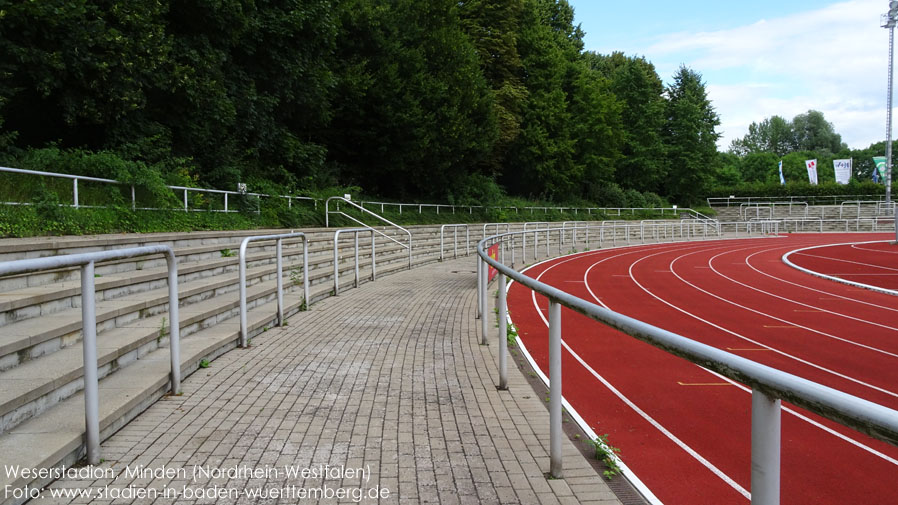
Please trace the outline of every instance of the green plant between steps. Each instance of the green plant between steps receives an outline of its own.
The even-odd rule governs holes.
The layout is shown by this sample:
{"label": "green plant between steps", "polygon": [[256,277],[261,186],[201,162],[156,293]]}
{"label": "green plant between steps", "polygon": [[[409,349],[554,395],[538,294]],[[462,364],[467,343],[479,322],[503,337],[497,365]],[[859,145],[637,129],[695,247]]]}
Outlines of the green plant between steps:
{"label": "green plant between steps", "polygon": [[202,359],[199,363],[198,367],[202,369],[209,368],[210,366],[210,362],[206,359]]}
{"label": "green plant between steps", "polygon": [[166,319],[163,315],[161,326],[159,331],[159,335],[157,339],[157,344],[159,344],[164,337],[165,337],[167,333],[166,326]]}
{"label": "green plant between steps", "polygon": [[597,435],[597,438],[589,441],[590,445],[594,446],[596,459],[602,461],[607,469],[603,471],[603,475],[610,480],[613,476],[618,475],[621,471],[617,461],[616,455],[620,454],[621,450],[618,448],[610,445],[608,441],[608,434]]}
{"label": "green plant between steps", "polygon": [[234,257],[236,253],[232,250],[227,248],[220,251],[221,257]]}

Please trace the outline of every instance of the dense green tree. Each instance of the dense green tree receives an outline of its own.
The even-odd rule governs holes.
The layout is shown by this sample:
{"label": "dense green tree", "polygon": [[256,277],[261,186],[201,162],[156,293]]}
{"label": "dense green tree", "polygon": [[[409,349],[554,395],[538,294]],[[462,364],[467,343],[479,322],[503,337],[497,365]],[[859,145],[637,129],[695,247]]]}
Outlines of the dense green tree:
{"label": "dense green tree", "polygon": [[719,137],[716,129],[720,121],[709,99],[700,74],[686,67],[681,67],[666,90],[668,100],[667,107],[667,122],[664,136],[670,167],[665,187],[666,193],[675,201],[685,205],[699,201],[711,179],[717,157],[716,143]]}
{"label": "dense green tree", "polygon": [[741,168],[742,180],[746,182],[764,182],[766,183],[779,181],[778,163],[781,157],[771,152],[752,152],[743,157],[741,161]]}
{"label": "dense green tree", "polygon": [[522,81],[523,68],[518,49],[518,38],[524,7],[524,0],[463,0],[459,2],[462,26],[478,54],[482,71],[494,95],[493,107],[498,129],[498,136],[490,154],[484,161],[494,177],[501,173],[509,149],[520,133],[521,123],[521,105],[527,96],[527,90]]}
{"label": "dense green tree", "polygon": [[667,167],[662,139],[662,131],[665,121],[665,111],[664,86],[653,65],[642,57],[628,57],[618,51],[608,56],[586,52],[585,56],[590,66],[610,80],[610,88],[622,106],[622,143],[620,151],[621,157],[617,164],[615,176],[617,183],[626,188],[638,188],[650,191],[659,191],[666,175]]}
{"label": "dense green tree", "polygon": [[514,176],[503,179],[514,193],[545,198],[569,198],[574,195],[587,196],[602,184],[613,180],[614,164],[619,156],[620,132],[620,105],[610,91],[608,80],[588,66],[582,55],[582,31],[573,24],[573,10],[565,0],[527,0],[519,41],[527,98],[522,104],[523,120],[521,133],[511,151],[508,165],[518,169]]}
{"label": "dense green tree", "polygon": [[823,113],[810,109],[807,113],[797,115],[792,121],[792,126],[794,134],[794,150],[813,151],[823,151],[830,155],[838,152],[843,149],[844,145],[841,140],[841,135],[835,132],[832,123],[825,120]]}
{"label": "dense green tree", "polygon": [[384,196],[410,198],[444,198],[470,174],[489,153],[497,135],[492,96],[473,46],[461,28],[458,3],[447,0],[420,2],[412,0],[346,0],[341,8],[343,34],[337,49],[337,85],[331,124],[321,137],[329,147],[329,158],[341,167],[343,180]]}
{"label": "dense green tree", "polygon": [[749,131],[743,138],[732,141],[730,151],[742,156],[752,153],[766,152],[781,156],[795,149],[795,135],[792,122],[776,115],[757,123],[752,123],[749,127]]}
{"label": "dense green tree", "polygon": [[4,129],[18,132],[18,145],[27,146],[59,141],[64,145],[97,148],[106,146],[110,135],[131,115],[145,106],[153,89],[164,85],[167,63],[170,57],[171,41],[165,31],[166,2],[100,2],[85,0],[52,0],[33,2],[1,0],[0,8],[0,105],[3,105]]}

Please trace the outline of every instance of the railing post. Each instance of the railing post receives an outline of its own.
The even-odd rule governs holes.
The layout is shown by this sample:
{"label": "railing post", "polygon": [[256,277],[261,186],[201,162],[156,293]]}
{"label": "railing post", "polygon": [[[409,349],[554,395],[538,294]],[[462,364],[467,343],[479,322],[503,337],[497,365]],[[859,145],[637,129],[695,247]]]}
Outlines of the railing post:
{"label": "railing post", "polygon": [[507,333],[507,311],[506,288],[506,278],[504,273],[498,272],[498,287],[499,291],[498,302],[498,325],[499,347],[499,382],[498,389],[503,390],[507,390]]}
{"label": "railing post", "polygon": [[282,268],[282,239],[278,238],[276,241],[276,279],[277,301],[277,306],[278,326],[284,326],[283,295]]}
{"label": "railing post", "polygon": [[73,179],[73,203],[75,208],[79,208],[78,187],[78,179],[76,178],[77,179]]}
{"label": "railing post", "polygon": [[239,263],[238,270],[240,318],[240,347],[246,348],[248,344],[248,333],[246,292],[246,252],[248,240],[244,238],[239,253]]}
{"label": "railing post", "polygon": [[561,306],[559,302],[549,299],[549,376],[550,402],[549,406],[550,416],[550,475],[556,478],[563,478],[562,451],[562,381],[561,358]]}
{"label": "railing post", "polygon": [[228,211],[228,192],[224,193],[224,212],[227,213]]}
{"label": "railing post", "polygon": [[360,280],[359,261],[360,263],[359,254],[359,231],[357,230],[353,233],[354,237],[355,266],[354,270],[355,278],[354,287],[358,288],[360,284]]}
{"label": "railing post", "polygon": [[136,211],[136,200],[135,191],[135,187],[132,183],[131,188],[132,207],[132,211]]}
{"label": "railing post", "polygon": [[371,281],[376,281],[376,236],[373,229],[370,231],[371,235]]}
{"label": "railing post", "polygon": [[751,505],[778,505],[780,501],[780,458],[781,436],[781,400],[770,397],[756,389],[752,389],[751,453]]}
{"label": "railing post", "polygon": [[488,331],[488,323],[489,317],[487,316],[488,310],[487,295],[487,290],[489,278],[489,265],[484,260],[481,270],[481,280],[480,284],[481,300],[481,345],[488,345],[487,335]]}
{"label": "railing post", "polygon": [[480,288],[482,271],[482,263],[483,261],[479,254],[476,257],[476,281],[477,303],[476,318],[478,319],[482,317],[481,310],[482,305],[480,300],[481,292]]}
{"label": "railing post", "polygon": [[334,242],[334,250],[333,254],[334,270],[334,294],[335,296],[339,294],[339,283],[338,279],[339,275],[339,269],[338,262],[339,264],[338,250],[339,230],[335,233]]}
{"label": "railing post", "polygon": [[177,395],[181,393],[180,388],[180,348],[179,307],[177,261],[173,252],[166,254],[168,273],[169,301],[169,313],[170,321],[169,338],[171,369],[171,388],[172,394]]}
{"label": "railing post", "polygon": [[188,210],[188,197],[186,188],[183,192],[184,209],[186,213]]}
{"label": "railing post", "polygon": [[86,431],[86,447],[88,464],[95,465],[100,464],[100,452],[98,385],[95,295],[94,262],[91,261],[81,267],[81,282],[83,339],[82,343],[83,351],[85,415]]}

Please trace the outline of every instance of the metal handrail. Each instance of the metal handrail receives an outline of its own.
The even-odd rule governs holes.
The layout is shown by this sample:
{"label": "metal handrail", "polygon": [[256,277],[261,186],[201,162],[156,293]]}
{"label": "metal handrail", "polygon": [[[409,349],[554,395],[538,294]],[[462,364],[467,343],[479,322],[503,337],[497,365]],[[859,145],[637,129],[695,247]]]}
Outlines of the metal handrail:
{"label": "metal handrail", "polygon": [[359,260],[359,240],[358,233],[363,232],[371,232],[371,281],[377,280],[376,279],[375,229],[369,227],[355,228],[339,229],[335,231],[334,238],[333,254],[334,272],[334,295],[339,295],[339,260],[338,251],[339,237],[341,233],[354,233],[355,253],[355,266],[354,270],[355,276],[355,280],[354,287],[359,287],[360,283]]}
{"label": "metal handrail", "polygon": [[720,206],[729,206],[744,202],[753,203],[767,203],[788,198],[791,203],[807,202],[813,205],[824,205],[815,203],[817,200],[826,201],[831,201],[833,205],[840,201],[855,199],[862,199],[878,198],[878,202],[884,200],[884,196],[870,195],[838,195],[824,196],[802,195],[797,195],[793,196],[772,196],[764,197],[760,196],[742,197],[708,197],[706,200],[709,207]]}
{"label": "metal handrail", "polygon": [[[377,214],[346,198],[337,196],[333,196],[328,198],[325,203],[325,226],[329,228],[329,216],[331,213],[340,215],[378,234],[408,250],[408,268],[412,269],[412,235],[410,231],[403,227]],[[344,202],[363,212],[368,214],[397,229],[407,234],[408,238],[407,245],[365,223],[358,219],[338,210],[334,211],[329,211],[329,203],[333,200],[337,200],[337,202]]]}
{"label": "metal handrail", "polygon": [[[129,185],[118,180],[68,174],[4,167],[0,166],[0,172],[8,172],[49,177],[73,179],[73,208],[103,208],[95,206],[84,206],[79,204],[78,189],[78,181],[102,182],[120,185]],[[183,191],[183,209],[188,212],[188,200],[187,195],[188,191],[219,194],[224,194],[224,209],[220,212],[238,212],[228,209],[228,195],[246,195],[262,197],[271,197],[267,194],[247,192],[243,193],[234,191],[189,187],[165,185],[168,189]],[[317,208],[317,200],[310,197],[283,195],[277,196],[288,199],[288,207],[292,207],[292,199],[313,201]],[[132,210],[137,210],[136,203],[135,185],[130,183]],[[2,203],[19,205],[24,203],[4,202]],[[142,208],[139,210],[158,210],[151,208]]]}
{"label": "metal handrail", "polygon": [[83,367],[87,459],[89,464],[96,465],[100,463],[99,406],[96,321],[95,264],[104,261],[159,254],[165,255],[168,271],[170,333],[171,390],[174,395],[180,394],[180,321],[178,309],[179,305],[177,277],[177,262],[172,247],[165,245],[154,245],[130,248],[19,260],[0,263],[0,275],[21,274],[51,269],[81,266],[82,327]]}
{"label": "metal handrail", "polygon": [[[752,388],[752,460],[751,487],[753,504],[779,504],[780,446],[780,412],[782,399],[848,427],[894,445],[898,445],[898,411],[718,349],[607,309],[543,283],[490,258],[485,252],[486,244],[499,240],[503,235],[484,238],[477,246],[478,259],[499,272],[500,292],[506,276],[549,299],[550,473],[556,477],[562,477],[561,432],[561,305],[656,347]],[[499,322],[500,348],[506,339],[506,321],[502,318]],[[499,307],[499,314],[507,313],[507,307]],[[481,277],[481,289],[485,289],[485,277]],[[500,297],[499,304],[504,303],[506,297]]]}
{"label": "metal handrail", "polygon": [[278,325],[283,326],[285,320],[284,316],[282,266],[282,240],[289,238],[300,238],[303,245],[303,279],[304,301],[306,309],[310,309],[308,261],[308,240],[305,233],[299,232],[246,237],[241,243],[239,250],[239,276],[240,330],[240,346],[245,348],[248,344],[248,333],[246,291],[246,252],[248,244],[253,241],[276,240],[276,271],[277,309]]}
{"label": "metal handrail", "polygon": [[467,224],[446,224],[441,226],[440,231],[440,257],[439,261],[444,261],[444,232],[446,228],[453,228],[454,258],[458,258],[458,230],[463,227],[465,231],[465,255],[469,255],[469,243],[470,245],[469,229]]}

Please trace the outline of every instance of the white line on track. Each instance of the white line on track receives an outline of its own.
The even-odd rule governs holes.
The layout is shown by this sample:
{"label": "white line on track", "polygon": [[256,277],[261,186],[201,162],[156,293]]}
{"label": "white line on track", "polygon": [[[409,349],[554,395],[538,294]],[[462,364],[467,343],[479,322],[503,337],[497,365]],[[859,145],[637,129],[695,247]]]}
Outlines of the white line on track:
{"label": "white line on track", "polygon": [[894,251],[890,251],[878,249],[873,249],[861,247],[859,247],[859,244],[852,244],[851,247],[855,249],[873,252],[887,254],[898,254],[898,250]]}
{"label": "white line on track", "polygon": [[[716,275],[740,286],[750,289],[767,296],[785,301],[806,308],[820,310],[832,315],[898,332],[898,328],[870,321],[802,302],[766,291],[734,279],[717,270],[713,264],[716,259],[731,252],[741,252],[748,248],[719,253],[708,260],[708,265]],[[781,318],[765,312],[745,306],[723,297],[697,287],[689,283],[694,287],[720,300],[746,310],[787,324],[794,325],[798,327],[817,334],[886,355],[898,358],[898,354],[890,352],[845,338],[834,335]],[[671,264],[672,270],[677,261],[684,256],[675,259]],[[675,276],[685,282],[680,275],[674,272]]]}
{"label": "white line on track", "polygon": [[842,259],[799,252],[794,255],[799,256],[803,256],[827,260],[835,262],[844,263],[862,266],[891,271],[898,272],[898,268],[894,268],[871,264]]}
{"label": "white line on track", "polygon": [[[699,321],[755,344],[802,363],[832,374],[896,397],[898,397],[898,394],[863,382],[853,378],[807,361],[746,337],[693,314],[663,299],[640,284],[633,274],[633,267],[644,259],[662,254],[666,251],[639,258],[636,262],[631,263],[629,270],[633,281],[638,287],[657,300]],[[898,461],[891,458],[860,442],[854,441],[855,445],[874,455],[882,458],[894,464],[898,464]],[[704,291],[688,282],[677,276],[683,282],[701,291]],[[688,254],[693,254],[701,251],[696,251]]]}
{"label": "white line on track", "polygon": [[[748,499],[752,498],[750,492],[680,439],[616,388],[576,353],[563,339],[561,344],[578,362],[610,391],[629,407],[666,437],[723,481]],[[535,278],[539,281],[543,275],[556,266],[581,258],[586,255],[581,255],[552,264]],[[540,309],[536,297],[536,293],[531,290],[531,297],[533,304],[544,323],[548,328],[548,320]],[[636,250],[609,256],[593,264],[599,264],[608,260],[640,251]],[[607,308],[605,304],[593,295],[599,304]],[[584,281],[589,291],[589,286],[584,274]]]}
{"label": "white line on track", "polygon": [[[633,274],[633,267],[645,259],[662,254],[658,253],[653,255],[643,257],[631,264],[629,269],[633,282],[641,289],[654,298],[668,306],[699,321],[743,340],[768,349],[790,359],[844,379],[894,397],[898,398],[898,393],[879,387],[830,369],[773,347],[712,322],[677,306],[655,294],[640,283]],[[696,290],[737,306],[744,307],[705,290],[687,281],[674,272],[674,276],[682,282]],[[791,325],[795,324],[770,315],[762,314],[774,319]],[[672,265],[679,257],[671,261]]]}
{"label": "white line on track", "polygon": [[[865,305],[889,311],[898,312],[898,308],[891,307],[877,304],[863,300],[850,297],[808,286],[773,275],[763,271],[753,265],[749,260],[756,255],[764,251],[760,251],[757,253],[753,254],[746,258],[746,264],[754,271],[769,278],[797,287],[818,293],[839,298],[843,300]],[[782,264],[781,260],[777,258],[776,262]]]}

